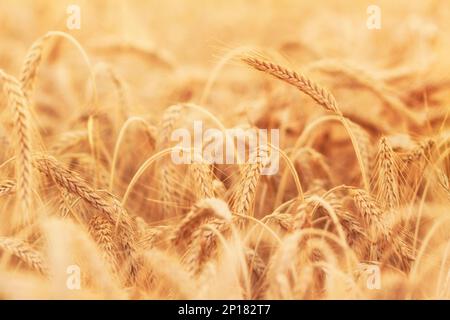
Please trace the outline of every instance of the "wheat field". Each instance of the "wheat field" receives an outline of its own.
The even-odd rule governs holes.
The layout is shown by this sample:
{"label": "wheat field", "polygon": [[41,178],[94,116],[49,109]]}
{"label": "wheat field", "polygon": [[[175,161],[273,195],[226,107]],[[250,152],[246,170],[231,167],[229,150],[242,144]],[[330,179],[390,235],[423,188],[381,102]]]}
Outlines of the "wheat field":
{"label": "wheat field", "polygon": [[[194,1],[3,1],[0,9],[0,299],[450,299],[450,105],[450,4],[446,1],[377,1],[382,16],[379,30],[367,27],[369,1],[240,1],[236,0]],[[178,128],[193,132],[193,123],[200,123],[207,129],[277,129],[279,143],[233,163],[200,161],[184,164],[175,164],[171,157],[176,145],[172,138]],[[262,174],[270,163],[264,155],[279,155],[279,166],[275,175]],[[71,29],[68,19],[73,18],[72,4],[79,8],[80,26]],[[246,147],[251,142],[242,136]]]}

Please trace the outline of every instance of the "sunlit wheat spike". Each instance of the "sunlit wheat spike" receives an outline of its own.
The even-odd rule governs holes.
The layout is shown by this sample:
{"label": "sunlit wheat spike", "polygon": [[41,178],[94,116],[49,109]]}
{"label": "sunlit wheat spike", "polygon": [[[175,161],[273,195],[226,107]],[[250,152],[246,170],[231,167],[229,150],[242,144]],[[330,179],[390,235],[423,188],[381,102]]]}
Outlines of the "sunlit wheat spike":
{"label": "sunlit wheat spike", "polygon": [[33,43],[29,50],[26,58],[23,65],[20,78],[20,82],[21,84],[26,98],[28,98],[33,89],[34,84],[34,80],[36,76],[40,62],[42,58],[42,54],[45,43],[50,36],[43,36]]}
{"label": "sunlit wheat spike", "polygon": [[384,136],[380,140],[376,163],[376,184],[378,201],[384,205],[388,209],[392,210],[398,206],[400,202],[399,186],[398,182],[399,176],[398,169],[394,152]]}
{"label": "sunlit wheat spike", "polygon": [[247,64],[260,71],[270,74],[275,77],[292,85],[309,96],[324,108],[337,114],[341,114],[341,112],[338,108],[335,98],[325,89],[321,87],[305,76],[275,63],[250,56],[245,56],[241,58]]}
{"label": "sunlit wheat spike", "polygon": [[241,181],[237,187],[235,192],[232,197],[233,201],[232,211],[240,215],[253,215],[252,209],[258,182],[260,178],[262,169],[268,164],[269,158],[269,151],[265,148],[259,148],[252,152],[247,163],[245,165],[242,176]]}
{"label": "sunlit wheat spike", "polygon": [[214,196],[213,178],[211,170],[211,167],[208,163],[195,162],[191,164],[191,168],[193,177],[194,187],[195,192],[198,194],[199,199],[206,198],[213,198]]}
{"label": "sunlit wheat spike", "polygon": [[101,215],[94,215],[89,221],[90,231],[94,239],[98,245],[101,251],[106,262],[110,263],[110,264],[114,270],[117,266],[117,252],[116,243],[114,240],[114,225],[107,219]]}
{"label": "sunlit wheat spike", "polygon": [[0,70],[0,78],[8,98],[8,104],[12,109],[17,132],[16,170],[17,186],[17,194],[20,207],[22,212],[20,223],[25,223],[31,221],[32,189],[32,150],[31,127],[31,122],[30,113],[25,96],[18,81],[13,77]]}

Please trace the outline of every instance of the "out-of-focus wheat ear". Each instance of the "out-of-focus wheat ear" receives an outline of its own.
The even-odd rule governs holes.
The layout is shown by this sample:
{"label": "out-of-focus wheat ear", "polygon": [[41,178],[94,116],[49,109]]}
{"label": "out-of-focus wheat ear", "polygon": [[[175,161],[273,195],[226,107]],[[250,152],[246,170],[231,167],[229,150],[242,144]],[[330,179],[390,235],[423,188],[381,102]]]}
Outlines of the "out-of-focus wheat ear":
{"label": "out-of-focus wheat ear", "polygon": [[423,123],[424,118],[418,114],[409,109],[401,99],[393,92],[392,88],[388,87],[383,81],[375,77],[368,71],[358,66],[349,64],[347,61],[322,60],[313,63],[306,69],[313,70],[319,70],[327,73],[343,75],[356,84],[371,91],[375,95],[383,102],[394,110],[407,118],[415,124],[420,125]]}
{"label": "out-of-focus wheat ear", "polygon": [[241,180],[232,196],[232,212],[241,215],[249,215],[253,216],[253,205],[255,198],[257,185],[262,171],[267,164],[270,158],[269,151],[265,148],[261,147],[253,151],[249,157],[249,159],[243,170]]}
{"label": "out-of-focus wheat ear", "polygon": [[229,221],[231,220],[232,216],[227,204],[223,201],[219,199],[209,198],[198,201],[176,227],[173,231],[171,238],[172,244],[179,249],[183,249],[190,246],[192,242],[192,235],[206,219],[215,217]]}
{"label": "out-of-focus wheat ear", "polygon": [[411,164],[416,162],[421,163],[425,160],[429,160],[435,146],[436,146],[436,142],[432,139],[428,139],[424,141],[421,141],[417,146],[417,147],[402,156],[401,159],[403,161],[404,167],[408,167]]}
{"label": "out-of-focus wheat ear", "polygon": [[14,114],[14,119],[17,132],[16,169],[17,192],[18,200],[22,212],[19,220],[19,224],[27,223],[31,221],[32,189],[32,150],[31,127],[31,122],[30,113],[25,96],[18,81],[13,77],[0,70],[0,81],[3,81],[3,86],[6,92],[8,99],[8,105],[11,107]]}
{"label": "out-of-focus wheat ear", "polygon": [[[168,107],[163,113],[161,122],[159,126],[159,134],[157,138],[157,150],[168,147],[170,144],[170,138],[173,131],[177,122],[180,118],[183,105],[178,104]],[[160,166],[159,174],[159,178],[161,186],[160,198],[163,204],[163,211],[165,215],[173,211],[172,203],[174,202],[172,195],[171,183],[170,179],[171,169],[171,163],[163,162]]]}
{"label": "out-of-focus wheat ear", "polygon": [[129,101],[128,96],[126,90],[125,83],[121,77],[118,74],[111,66],[107,65],[106,70],[115,88],[117,95],[119,103],[119,108],[120,116],[123,120],[128,118],[128,114],[130,111]]}
{"label": "out-of-focus wheat ear", "polygon": [[275,63],[250,56],[243,56],[241,59],[250,66],[258,70],[269,74],[292,85],[309,96],[324,108],[337,114],[342,114],[337,105],[335,98],[326,89],[321,87],[310,79],[305,76]]}
{"label": "out-of-focus wheat ear", "polygon": [[78,130],[74,131],[70,131],[63,133],[51,147],[50,152],[55,155],[60,154],[67,150],[76,146],[84,141],[87,141],[88,135],[87,131],[85,130]]}
{"label": "out-of-focus wheat ear", "polygon": [[196,287],[197,289],[196,283],[189,273],[179,262],[179,260],[163,251],[154,248],[145,252],[142,256],[143,266],[137,276],[137,285],[142,284],[141,277],[144,276],[151,276],[156,288],[163,288],[161,293],[165,298],[188,299],[195,299],[197,292]]}
{"label": "out-of-focus wheat ear", "polygon": [[335,193],[330,193],[327,198],[330,204],[334,210],[346,234],[348,244],[352,246],[359,243],[366,242],[367,238],[367,229],[366,231],[363,224],[362,224],[360,219],[352,214],[351,212],[343,208],[342,203],[342,198],[337,196]]}
{"label": "out-of-focus wheat ear", "polygon": [[212,182],[213,192],[214,196],[218,198],[225,199],[227,191],[227,190],[224,184],[221,180],[215,178]]}
{"label": "out-of-focus wheat ear", "polygon": [[45,262],[44,258],[41,253],[32,248],[29,244],[20,239],[7,237],[0,237],[0,249],[16,257],[25,263],[29,267],[39,272],[44,275],[48,274],[48,269]]}
{"label": "out-of-focus wheat ear", "polygon": [[184,107],[180,104],[176,104],[168,107],[163,113],[161,122],[158,129],[159,133],[157,144],[158,149],[165,147],[169,144],[171,135],[177,121],[180,119],[181,113]]}
{"label": "out-of-focus wheat ear", "polygon": [[34,42],[30,48],[26,56],[25,60],[23,64],[20,79],[20,81],[25,96],[28,100],[33,89],[35,77],[36,77],[38,68],[42,58],[42,53],[44,48],[44,44],[50,36],[43,36]]}
{"label": "out-of-focus wheat ear", "polygon": [[271,213],[273,214],[264,217],[264,220],[268,223],[273,224],[279,227],[283,231],[288,233],[293,231],[295,227],[294,224],[294,215],[290,213]]}
{"label": "out-of-focus wheat ear", "polygon": [[169,247],[169,241],[167,240],[173,229],[172,226],[164,226],[166,225],[158,226],[152,226],[148,225],[146,221],[140,217],[136,217],[137,239],[137,251],[140,252],[150,249],[156,246],[165,248]]}
{"label": "out-of-focus wheat ear", "polygon": [[17,183],[13,180],[5,180],[0,182],[0,197],[3,196],[10,194],[15,192],[16,184]]}
{"label": "out-of-focus wheat ear", "polygon": [[280,298],[285,298],[291,295],[292,286],[291,281],[288,280],[290,267],[294,261],[298,254],[298,247],[301,236],[300,232],[296,231],[296,232],[285,237],[280,245],[271,257],[268,265],[267,274],[268,288],[267,288],[269,296],[274,296]]}
{"label": "out-of-focus wheat ear", "polygon": [[438,183],[442,188],[445,192],[449,201],[450,201],[450,188],[449,179],[447,175],[441,170],[437,173],[437,177]]}
{"label": "out-of-focus wheat ear", "polygon": [[61,193],[60,191],[61,196],[60,198],[58,212],[61,217],[64,218],[68,217],[69,213],[70,213],[71,207],[76,198],[77,197],[70,193],[65,189],[61,189]]}
{"label": "out-of-focus wheat ear", "polygon": [[261,299],[264,295],[267,288],[267,284],[265,276],[266,276],[266,271],[267,267],[266,264],[260,256],[255,250],[247,248],[245,252],[245,257],[250,273],[251,291],[248,297],[250,299]]}
{"label": "out-of-focus wheat ear", "polygon": [[376,192],[378,201],[385,209],[392,210],[399,206],[400,201],[400,197],[398,181],[399,177],[398,168],[395,155],[393,150],[384,136],[380,140],[376,162],[375,183]]}
{"label": "out-of-focus wheat ear", "polygon": [[42,58],[44,48],[47,41],[53,37],[61,37],[68,40],[70,42],[77,48],[89,69],[90,75],[94,88],[94,95],[96,99],[96,91],[94,75],[88,57],[86,53],[78,41],[74,37],[67,33],[60,31],[50,31],[35,41],[29,49],[22,67],[20,78],[20,83],[24,93],[25,98],[29,100],[32,93],[37,74]]}
{"label": "out-of-focus wheat ear", "polygon": [[[117,274],[111,272],[108,266],[102,258],[102,255],[97,245],[89,234],[87,229],[82,225],[68,219],[64,219],[52,217],[47,219],[43,220],[42,229],[46,243],[49,270],[53,284],[59,295],[70,294],[67,290],[66,281],[67,274],[66,271],[68,266],[75,264],[79,267],[83,274],[82,281],[89,279],[96,288],[101,291],[105,298],[114,299],[122,298],[124,293],[119,290],[119,278]],[[88,286],[87,281],[82,283]]]}
{"label": "out-of-focus wheat ear", "polygon": [[219,241],[218,234],[226,238],[232,233],[232,222],[221,219],[216,219],[206,224],[202,225],[202,227],[196,230],[192,236],[193,240],[192,243],[188,249],[186,254],[183,258],[183,262],[188,268],[193,275],[199,275],[208,261],[215,258],[218,252],[219,246]]}

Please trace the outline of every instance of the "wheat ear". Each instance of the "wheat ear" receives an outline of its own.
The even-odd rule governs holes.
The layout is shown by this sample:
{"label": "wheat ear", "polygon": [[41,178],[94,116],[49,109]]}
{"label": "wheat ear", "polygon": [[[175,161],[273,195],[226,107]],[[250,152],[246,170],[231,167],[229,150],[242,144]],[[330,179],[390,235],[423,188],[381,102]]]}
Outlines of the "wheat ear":
{"label": "wheat ear", "polygon": [[50,31],[35,41],[29,49],[22,67],[20,78],[20,83],[22,87],[25,97],[29,99],[33,89],[36,77],[42,58],[44,47],[48,40],[53,37],[61,37],[68,40],[70,42],[78,49],[82,57],[89,69],[91,79],[93,83],[93,91],[96,98],[96,94],[95,80],[89,60],[87,55],[80,44],[74,37],[67,33],[59,31]]}
{"label": "wheat ear", "polygon": [[195,162],[191,164],[191,169],[193,173],[194,191],[195,189],[197,193],[198,199],[206,198],[210,198],[214,197],[213,178],[210,165],[206,163],[201,163]]}
{"label": "wheat ear", "polygon": [[259,148],[250,155],[249,159],[244,168],[241,182],[232,197],[233,201],[232,211],[239,215],[253,215],[253,211],[252,208],[255,196],[257,184],[259,180],[262,171],[269,159],[269,152],[264,148]]}
{"label": "wheat ear", "polygon": [[119,243],[119,253],[124,261],[129,261],[132,275],[134,277],[136,272],[135,257],[136,246],[135,241],[135,227],[133,221],[126,211],[120,204],[120,202],[113,198],[101,195],[86,183],[79,175],[64,168],[55,158],[48,156],[37,157],[35,162],[39,170],[44,174],[49,177],[59,185],[70,193],[77,195],[92,206],[104,214],[110,223],[119,227],[117,236]]}
{"label": "wheat ear", "polygon": [[1,249],[18,258],[31,268],[45,275],[49,272],[44,262],[44,258],[42,257],[41,253],[32,248],[31,246],[22,240],[14,238],[6,237],[0,237],[0,249]]}
{"label": "wheat ear", "polygon": [[377,197],[379,202],[385,205],[386,209],[392,210],[399,205],[400,198],[398,182],[398,169],[396,163],[395,154],[391,147],[388,143],[385,137],[380,140],[378,153],[376,161],[376,177]]}
{"label": "wheat ear", "polygon": [[341,112],[338,108],[335,98],[325,89],[321,87],[305,76],[290,70],[280,65],[253,57],[243,57],[242,60],[249,65],[258,70],[272,75],[273,76],[292,85],[309,96],[324,108],[337,114],[341,114]]}
{"label": "wheat ear", "polygon": [[[181,105],[173,105],[168,107],[163,114],[161,123],[159,127],[159,133],[157,144],[157,150],[168,146],[170,141],[170,136],[173,130],[176,123],[180,117],[183,106]],[[161,182],[161,200],[163,203],[163,209],[165,215],[170,212],[172,208],[170,205],[173,201],[172,197],[170,176],[172,171],[169,163],[164,162],[161,166],[160,170],[159,175]]]}
{"label": "wheat ear", "polygon": [[110,221],[103,216],[96,213],[89,221],[89,230],[98,245],[101,250],[104,260],[109,263],[114,270],[117,266],[117,250],[114,239],[114,225],[110,223]]}
{"label": "wheat ear", "polygon": [[16,165],[17,189],[17,193],[21,208],[24,221],[21,221],[21,223],[30,221],[30,212],[32,200],[32,151],[31,134],[30,113],[28,108],[26,99],[19,83],[14,77],[7,74],[2,70],[0,70],[0,78],[4,83],[4,88],[8,97],[8,102],[13,110],[15,119],[17,134],[18,148],[16,152],[16,156],[17,160]]}
{"label": "wheat ear", "polygon": [[177,247],[181,247],[183,248],[188,247],[191,243],[192,235],[202,222],[210,217],[215,217],[226,220],[231,220],[231,214],[226,203],[219,199],[210,198],[206,199],[203,199],[194,205],[185,218],[181,220],[181,221],[173,231],[173,234],[171,238],[172,243]]}

